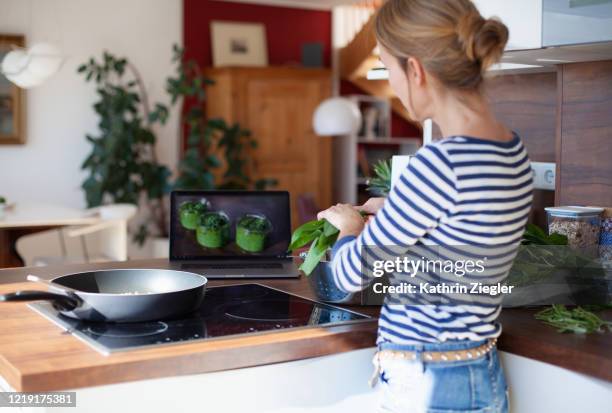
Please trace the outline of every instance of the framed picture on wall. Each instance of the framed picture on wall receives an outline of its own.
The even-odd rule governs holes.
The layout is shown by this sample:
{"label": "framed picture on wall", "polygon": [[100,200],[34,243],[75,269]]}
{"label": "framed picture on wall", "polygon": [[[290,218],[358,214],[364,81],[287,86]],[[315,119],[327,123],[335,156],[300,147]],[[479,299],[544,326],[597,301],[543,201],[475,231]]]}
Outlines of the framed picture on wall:
{"label": "framed picture on wall", "polygon": [[211,21],[211,31],[213,62],[214,67],[229,66],[268,66],[268,61],[265,25],[256,23],[245,23],[222,21]]}
{"label": "framed picture on wall", "polygon": [[[0,144],[25,144],[25,132],[24,128],[25,122],[25,91],[11,82],[0,72]],[[8,35],[0,34],[0,61],[1,63],[5,55],[16,47],[23,48],[25,45],[25,37],[22,35]]]}

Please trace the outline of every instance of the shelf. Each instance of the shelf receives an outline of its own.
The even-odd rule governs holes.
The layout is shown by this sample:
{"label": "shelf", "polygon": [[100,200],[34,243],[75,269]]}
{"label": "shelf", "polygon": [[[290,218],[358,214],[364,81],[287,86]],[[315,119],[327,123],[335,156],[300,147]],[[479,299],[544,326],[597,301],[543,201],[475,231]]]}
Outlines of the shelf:
{"label": "shelf", "polygon": [[387,145],[392,144],[401,145],[406,144],[413,145],[415,144],[420,145],[422,139],[418,138],[379,138],[367,139],[362,137],[358,137],[356,142],[360,144],[377,145]]}

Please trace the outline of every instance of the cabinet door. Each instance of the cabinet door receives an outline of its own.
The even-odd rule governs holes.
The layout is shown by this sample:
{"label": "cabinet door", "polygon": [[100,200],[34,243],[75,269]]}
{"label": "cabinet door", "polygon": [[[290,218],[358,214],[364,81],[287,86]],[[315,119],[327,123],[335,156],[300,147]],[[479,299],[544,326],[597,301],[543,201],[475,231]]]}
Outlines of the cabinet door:
{"label": "cabinet door", "polygon": [[543,46],[555,46],[612,41],[612,0],[544,0],[543,15]]}
{"label": "cabinet door", "polygon": [[509,28],[509,39],[506,50],[517,50],[536,49],[542,47],[542,0],[472,0],[484,18],[489,18],[493,16],[497,17]]}
{"label": "cabinet door", "polygon": [[254,153],[254,175],[258,178],[270,177],[278,180],[278,185],[275,189],[289,190],[291,194],[292,210],[292,222],[295,227],[299,222],[296,205],[297,198],[300,194],[313,193],[319,208],[327,207],[331,201],[331,143],[329,138],[317,137],[312,128],[312,117],[316,106],[329,95],[329,79],[320,77],[312,78],[299,77],[299,78],[280,78],[250,79],[246,86],[246,102],[248,126],[259,143]]}

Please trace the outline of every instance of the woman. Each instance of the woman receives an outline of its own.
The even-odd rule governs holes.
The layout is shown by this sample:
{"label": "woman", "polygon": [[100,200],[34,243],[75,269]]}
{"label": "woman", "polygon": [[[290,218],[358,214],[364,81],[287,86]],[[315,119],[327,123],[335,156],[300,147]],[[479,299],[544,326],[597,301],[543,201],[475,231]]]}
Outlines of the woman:
{"label": "woman", "polygon": [[[326,219],[340,230],[339,239],[334,247],[332,264],[336,283],[345,291],[359,291],[373,280],[361,269],[362,246],[394,245],[408,250],[412,245],[466,245],[511,246],[515,251],[524,230],[532,200],[532,178],[529,160],[519,137],[497,121],[481,91],[485,71],[501,57],[508,37],[508,29],[495,19],[484,19],[469,0],[387,0],[376,16],[375,29],[382,61],[389,71],[389,83],[412,117],[421,122],[429,117],[438,125],[444,138],[420,149],[386,199],[374,198],[359,207],[339,204],[319,213],[318,217]],[[495,305],[399,305],[386,298],[381,311],[377,344],[379,349],[374,361],[377,366],[377,377],[383,391],[383,411],[406,412],[506,412],[508,408],[506,385],[494,344],[502,329],[496,321],[500,311],[501,296]],[[365,226],[359,210],[376,215]],[[506,276],[512,261],[502,267],[502,278]]]}

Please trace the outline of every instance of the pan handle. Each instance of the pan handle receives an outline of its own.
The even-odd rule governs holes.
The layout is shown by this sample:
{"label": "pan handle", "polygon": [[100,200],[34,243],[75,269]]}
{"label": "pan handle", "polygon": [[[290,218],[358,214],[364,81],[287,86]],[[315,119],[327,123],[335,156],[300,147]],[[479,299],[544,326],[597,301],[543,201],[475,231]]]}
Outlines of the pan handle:
{"label": "pan handle", "polygon": [[26,290],[2,295],[0,295],[0,302],[15,302],[32,301],[45,300],[52,301],[53,306],[58,310],[63,311],[72,311],[81,304],[81,300],[76,296],[72,296],[44,291],[30,290]]}

